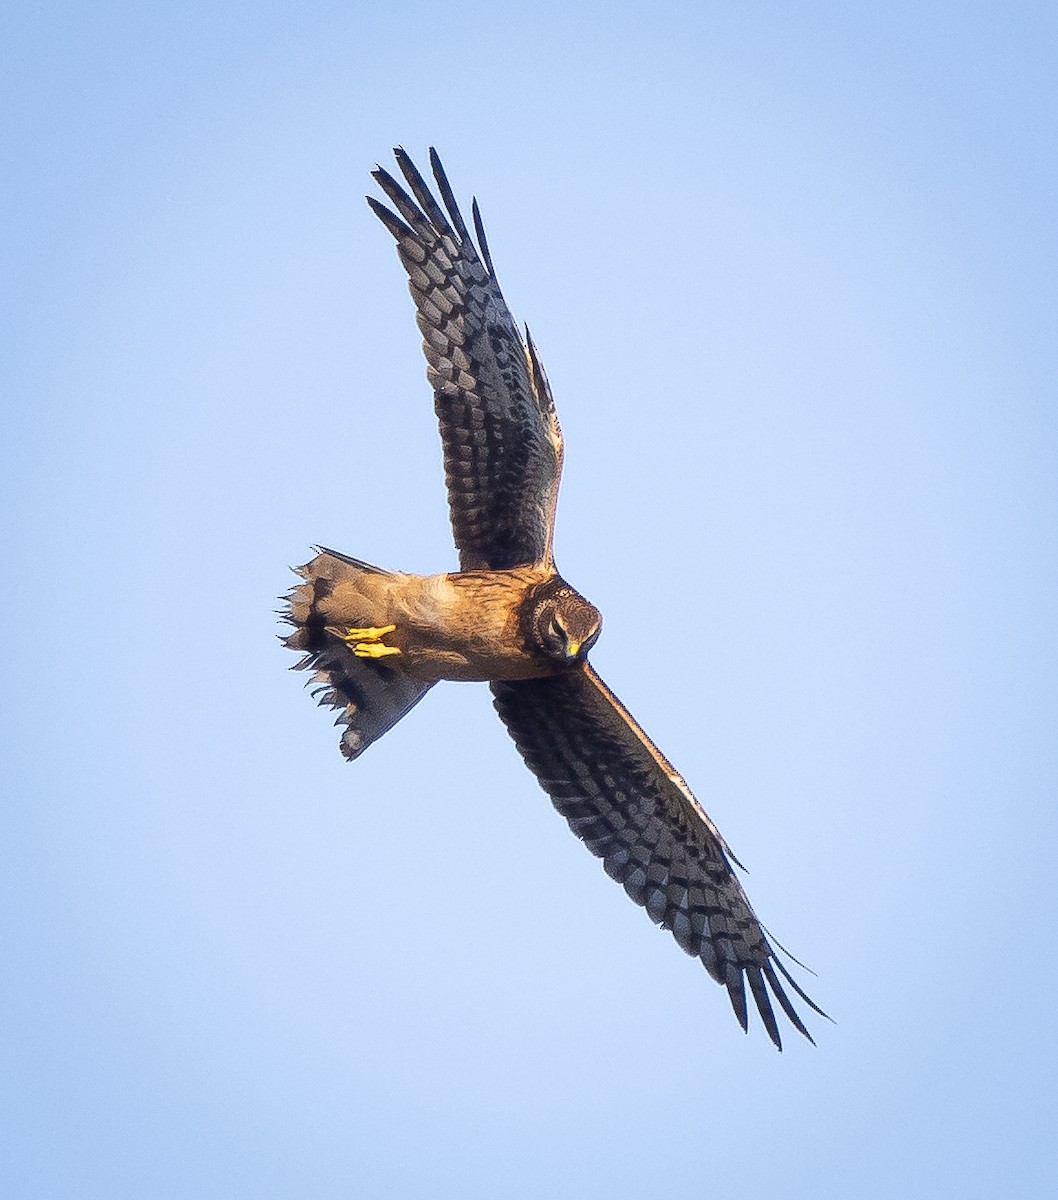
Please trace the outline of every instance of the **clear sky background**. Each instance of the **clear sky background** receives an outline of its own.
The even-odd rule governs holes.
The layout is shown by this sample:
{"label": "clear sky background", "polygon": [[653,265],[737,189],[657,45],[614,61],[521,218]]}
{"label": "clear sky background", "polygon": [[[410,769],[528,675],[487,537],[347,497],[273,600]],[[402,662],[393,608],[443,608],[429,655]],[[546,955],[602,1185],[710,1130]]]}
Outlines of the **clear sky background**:
{"label": "clear sky background", "polygon": [[[331,4],[22,4],[6,8],[2,24],[4,702],[0,1191],[13,1197],[137,1198],[852,1197],[1040,1197],[1058,1195],[1056,973],[1056,271],[1058,18],[1053,3]],[[353,766],[276,641],[275,600],[315,541],[413,572],[454,567],[434,418],[409,297],[389,237],[363,204],[369,169],[399,141],[419,159],[436,143],[460,198],[479,196],[508,303],[534,329],[568,440],[557,540],[558,565],[607,617],[593,661],[687,778],[748,868],[747,888],[762,919],[819,977],[800,976],[837,1021],[775,1053],[757,1022],[744,1037],[721,990],[607,880],[521,764],[480,685],[444,685]]]}

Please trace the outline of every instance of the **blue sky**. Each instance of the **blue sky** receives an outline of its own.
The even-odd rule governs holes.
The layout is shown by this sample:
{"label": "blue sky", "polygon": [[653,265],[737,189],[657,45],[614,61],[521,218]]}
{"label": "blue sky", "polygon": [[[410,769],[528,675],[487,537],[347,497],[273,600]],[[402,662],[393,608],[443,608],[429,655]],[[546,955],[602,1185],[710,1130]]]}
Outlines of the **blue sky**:
{"label": "blue sky", "polygon": [[[3,266],[5,628],[2,1054],[4,1192],[22,1197],[549,1197],[683,1195],[1038,1197],[1055,1193],[1056,628],[1056,25],[1051,4],[689,4],[335,5],[24,4],[3,16]],[[459,197],[479,196],[507,301],[533,329],[556,394],[568,448],[555,551],[562,571],[606,613],[594,663],[689,781],[750,871],[745,884],[762,919],[819,976],[805,982],[837,1021],[776,1055],[759,1026],[743,1037],[720,990],[606,880],[525,771],[480,686],[443,686],[351,767],[275,641],[275,598],[317,541],[396,569],[453,568],[435,424],[409,298],[388,236],[362,203],[370,168],[400,142],[420,160],[437,144]]]}

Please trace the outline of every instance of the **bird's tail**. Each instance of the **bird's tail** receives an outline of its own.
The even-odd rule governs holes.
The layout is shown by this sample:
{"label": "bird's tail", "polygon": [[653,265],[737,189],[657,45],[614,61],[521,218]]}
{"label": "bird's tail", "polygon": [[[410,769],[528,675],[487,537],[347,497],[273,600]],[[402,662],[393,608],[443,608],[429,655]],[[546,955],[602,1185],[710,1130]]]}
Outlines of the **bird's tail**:
{"label": "bird's tail", "polygon": [[431,686],[394,670],[387,660],[357,657],[344,637],[350,626],[371,626],[379,623],[377,594],[389,573],[364,562],[322,548],[312,561],[294,570],[304,580],[283,598],[282,618],[294,629],[283,641],[286,646],[304,655],[293,669],[313,669],[308,685],[320,704],[340,710],[335,723],[345,725],[339,745],[347,760],[357,756],[406,714]]}

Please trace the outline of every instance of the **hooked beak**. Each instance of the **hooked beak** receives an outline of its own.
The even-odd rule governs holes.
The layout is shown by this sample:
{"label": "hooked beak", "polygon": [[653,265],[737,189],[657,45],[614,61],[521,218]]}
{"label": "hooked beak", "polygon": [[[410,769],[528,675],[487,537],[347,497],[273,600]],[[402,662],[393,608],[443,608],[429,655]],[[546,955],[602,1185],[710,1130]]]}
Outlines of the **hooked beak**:
{"label": "hooked beak", "polygon": [[566,654],[569,659],[574,659],[578,656],[582,643],[576,640],[569,640],[567,643]]}

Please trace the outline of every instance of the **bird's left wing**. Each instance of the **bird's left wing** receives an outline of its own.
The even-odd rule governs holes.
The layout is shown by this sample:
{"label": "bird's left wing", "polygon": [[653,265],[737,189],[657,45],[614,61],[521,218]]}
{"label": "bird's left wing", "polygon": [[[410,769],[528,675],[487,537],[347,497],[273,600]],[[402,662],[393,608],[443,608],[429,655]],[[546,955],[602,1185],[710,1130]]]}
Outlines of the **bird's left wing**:
{"label": "bird's left wing", "polygon": [[739,1022],[747,1028],[746,980],[771,1040],[781,1049],[781,1039],[768,988],[796,1029],[812,1040],[784,989],[777,971],[811,1009],[822,1012],[794,981],[773,950],[733,870],[725,842],[683,780],[587,662],[578,667],[547,678],[492,683],[496,707],[527,764],[576,835],[655,922],[670,930],[681,948],[700,959],[713,978],[725,986]]}
{"label": "bird's left wing", "polygon": [[548,383],[531,338],[523,342],[497,282],[476,202],[472,205],[477,244],[468,231],[436,152],[430,150],[430,161],[447,215],[406,153],[398,147],[394,154],[411,194],[380,166],[372,174],[397,212],[368,196],[368,203],[394,237],[417,311],[441,433],[452,526],[462,570],[552,564],[552,535],[562,461],[562,439]]}

